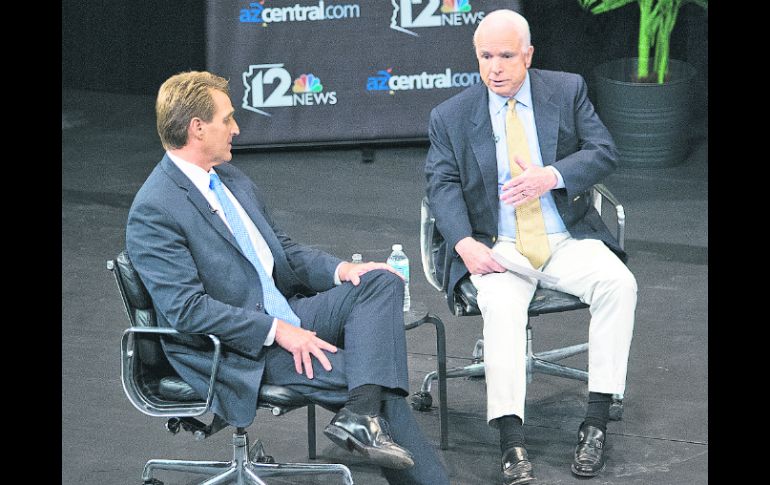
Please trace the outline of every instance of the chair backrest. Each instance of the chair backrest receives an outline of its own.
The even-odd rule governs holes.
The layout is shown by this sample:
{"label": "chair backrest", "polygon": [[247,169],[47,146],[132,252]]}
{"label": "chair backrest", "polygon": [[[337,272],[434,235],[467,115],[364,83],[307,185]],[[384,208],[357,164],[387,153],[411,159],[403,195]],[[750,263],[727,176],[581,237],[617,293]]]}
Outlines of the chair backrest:
{"label": "chair backrest", "polygon": [[[122,298],[127,315],[132,326],[137,327],[157,327],[155,310],[150,296],[131,262],[127,252],[123,250],[116,258],[109,269],[113,271],[120,294]],[[145,365],[152,367],[169,367],[157,336],[137,336],[134,347],[140,361]]]}
{"label": "chair backrest", "polygon": [[440,291],[446,291],[447,283],[444,278],[443,265],[439,264],[445,259],[446,244],[442,244],[443,238],[439,231],[435,227],[435,219],[430,208],[427,197],[423,197],[421,204],[421,220],[420,235],[421,257],[422,266],[424,274],[429,283],[435,288]]}

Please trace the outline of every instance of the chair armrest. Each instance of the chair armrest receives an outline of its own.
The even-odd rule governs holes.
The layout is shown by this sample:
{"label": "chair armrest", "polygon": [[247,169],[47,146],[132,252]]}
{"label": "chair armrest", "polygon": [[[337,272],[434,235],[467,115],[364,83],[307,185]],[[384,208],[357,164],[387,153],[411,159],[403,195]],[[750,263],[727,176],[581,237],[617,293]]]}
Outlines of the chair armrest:
{"label": "chair armrest", "polygon": [[137,334],[172,335],[182,335],[178,331],[172,328],[146,327],[130,327],[124,331],[121,341],[121,373],[124,390],[127,396],[134,406],[145,414],[152,416],[164,416],[189,417],[202,415],[209,410],[213,397],[213,390],[221,357],[221,343],[218,337],[212,334],[197,333],[197,335],[205,335],[213,342],[214,348],[209,386],[205,402],[182,403],[172,406],[167,405],[163,406],[156,405],[148,400],[138,387],[133,377],[133,368],[131,364],[134,352],[129,349],[129,343],[133,340],[133,336]]}
{"label": "chair armrest", "polygon": [[439,282],[436,276],[436,269],[431,260],[432,252],[434,248],[433,244],[435,235],[435,219],[432,214],[426,197],[423,197],[421,204],[421,228],[420,232],[421,260],[423,272],[428,282],[439,291],[443,291],[442,282]]}
{"label": "chair armrest", "polygon": [[601,216],[602,198],[606,199],[615,209],[615,214],[617,222],[617,229],[616,236],[621,249],[624,249],[625,231],[625,221],[626,219],[624,209],[620,202],[604,184],[594,184],[592,193],[594,205]]}

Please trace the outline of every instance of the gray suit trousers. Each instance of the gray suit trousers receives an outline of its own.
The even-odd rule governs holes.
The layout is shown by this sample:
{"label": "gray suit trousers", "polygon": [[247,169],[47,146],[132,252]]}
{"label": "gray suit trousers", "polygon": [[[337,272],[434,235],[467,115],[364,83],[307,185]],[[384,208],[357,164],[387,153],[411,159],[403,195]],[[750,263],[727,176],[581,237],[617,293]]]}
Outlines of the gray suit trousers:
{"label": "gray suit trousers", "polygon": [[390,484],[449,485],[449,479],[434,447],[423,435],[404,396],[408,395],[408,382],[405,333],[403,315],[403,281],[397,276],[384,270],[375,270],[364,274],[358,287],[348,282],[317,295],[289,299],[289,303],[302,322],[302,328],[316,332],[318,337],[337,346],[337,353],[325,352],[333,367],[328,373],[313,357],[314,379],[309,379],[303,374],[296,373],[292,354],[275,344],[267,348],[263,383],[290,387],[328,408],[338,409],[346,402],[349,390],[364,384],[376,384],[387,389],[380,415],[388,422],[393,440],[414,454],[415,466],[404,471],[383,469],[383,473]]}

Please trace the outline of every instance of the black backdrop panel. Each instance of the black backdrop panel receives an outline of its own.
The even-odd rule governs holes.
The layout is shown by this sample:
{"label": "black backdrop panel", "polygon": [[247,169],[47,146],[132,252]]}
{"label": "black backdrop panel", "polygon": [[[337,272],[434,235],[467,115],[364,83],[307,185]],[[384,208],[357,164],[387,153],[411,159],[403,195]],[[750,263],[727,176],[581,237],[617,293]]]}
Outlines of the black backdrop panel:
{"label": "black backdrop panel", "polygon": [[230,80],[231,94],[241,132],[233,141],[239,147],[373,142],[427,139],[427,125],[431,108],[480,79],[472,44],[473,31],[486,13],[503,7],[521,11],[519,0],[264,0],[260,2],[209,0],[207,6],[207,69]]}

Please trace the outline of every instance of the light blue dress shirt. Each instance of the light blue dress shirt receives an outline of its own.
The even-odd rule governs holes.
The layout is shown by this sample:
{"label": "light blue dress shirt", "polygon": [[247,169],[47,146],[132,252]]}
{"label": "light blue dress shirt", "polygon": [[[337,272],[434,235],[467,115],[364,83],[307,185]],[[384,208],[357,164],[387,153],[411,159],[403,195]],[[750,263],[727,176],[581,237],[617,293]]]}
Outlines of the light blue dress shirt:
{"label": "light blue dress shirt", "polygon": [[[499,200],[502,190],[502,186],[511,179],[511,175],[506,141],[505,118],[508,98],[499,95],[488,89],[489,95],[489,110],[495,141],[498,182],[498,207],[499,211],[498,226],[498,234],[515,239],[516,231],[515,207],[511,204],[506,204]],[[533,165],[543,166],[542,157],[540,151],[534,116],[529,73],[527,73],[523,85],[515,95],[517,115],[521,121],[524,129],[530,151],[530,159]],[[557,209],[552,195],[549,190],[540,197],[540,201],[545,224],[547,234],[568,232]],[[557,178],[557,184],[555,188],[564,188],[563,178],[555,167],[549,166]]]}

